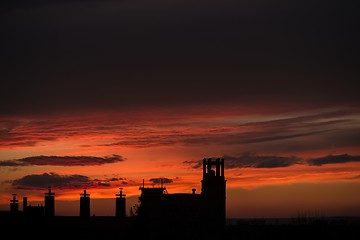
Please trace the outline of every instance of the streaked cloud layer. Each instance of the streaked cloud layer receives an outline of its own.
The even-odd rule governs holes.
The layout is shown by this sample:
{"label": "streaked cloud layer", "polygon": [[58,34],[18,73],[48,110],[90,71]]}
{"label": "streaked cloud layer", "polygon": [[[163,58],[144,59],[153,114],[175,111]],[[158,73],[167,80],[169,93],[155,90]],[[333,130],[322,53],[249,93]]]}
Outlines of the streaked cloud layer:
{"label": "streaked cloud layer", "polygon": [[68,139],[80,139],[83,147],[113,147],[140,148],[179,145],[185,146],[215,144],[233,145],[242,144],[252,144],[285,140],[307,137],[322,137],[325,142],[332,142],[339,143],[346,138],[348,145],[358,145],[360,140],[356,132],[360,127],[360,112],[356,109],[330,111],[325,109],[322,113],[298,113],[268,114],[261,116],[244,116],[220,112],[201,115],[174,115],[170,118],[165,114],[161,114],[147,118],[147,115],[125,117],[119,114],[94,115],[90,118],[79,117],[59,118],[31,118],[25,119],[9,118],[0,122],[2,131],[0,147],[5,148],[14,148],[33,147],[37,145],[43,145],[51,142],[64,141]]}

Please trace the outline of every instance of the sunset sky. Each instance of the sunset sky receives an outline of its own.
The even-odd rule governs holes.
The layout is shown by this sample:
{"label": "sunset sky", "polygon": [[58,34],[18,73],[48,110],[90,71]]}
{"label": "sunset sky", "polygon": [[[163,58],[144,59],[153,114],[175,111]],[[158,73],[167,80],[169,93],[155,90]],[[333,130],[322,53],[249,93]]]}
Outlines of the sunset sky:
{"label": "sunset sky", "polygon": [[191,193],[192,187],[200,194],[202,173],[201,162],[203,158],[224,158],[227,184],[227,218],[258,217],[296,217],[299,212],[329,216],[360,216],[360,133],[359,48],[358,13],[355,7],[341,1],[279,0],[209,0],[161,0],[147,1],[87,0],[69,1],[39,0],[32,3],[21,1],[6,3],[0,9],[1,50],[0,87],[0,210],[8,210],[11,194],[16,193],[20,201],[25,195],[32,204],[43,203],[44,193],[50,185],[55,193],[57,215],[79,215],[79,195],[86,186],[91,197],[91,215],[115,215],[115,195],[121,186],[127,195],[127,209],[136,204],[143,178],[146,186],[157,186],[162,178],[169,193]]}

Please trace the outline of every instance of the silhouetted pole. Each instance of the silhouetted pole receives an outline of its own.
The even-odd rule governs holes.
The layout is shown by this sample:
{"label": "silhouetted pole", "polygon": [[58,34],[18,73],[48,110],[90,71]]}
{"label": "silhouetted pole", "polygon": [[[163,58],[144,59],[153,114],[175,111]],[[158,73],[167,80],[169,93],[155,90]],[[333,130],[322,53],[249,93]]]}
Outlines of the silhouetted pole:
{"label": "silhouetted pole", "polygon": [[87,194],[86,192],[86,188],[84,188],[84,192],[81,194],[80,195],[80,217],[90,217],[90,194]]}
{"label": "silhouetted pole", "polygon": [[125,218],[126,216],[126,197],[125,199],[126,194],[123,194],[122,188],[119,188],[120,192],[117,194],[116,195],[116,217],[119,218]]}
{"label": "silhouetted pole", "polygon": [[14,214],[18,213],[19,208],[18,204],[18,200],[16,198],[16,194],[12,194],[13,198],[14,199],[10,200],[10,211],[13,215]]}
{"label": "silhouetted pole", "polygon": [[45,216],[48,217],[54,217],[55,215],[55,202],[54,197],[55,193],[51,192],[51,188],[49,185],[48,190],[48,192],[43,194],[45,194]]}

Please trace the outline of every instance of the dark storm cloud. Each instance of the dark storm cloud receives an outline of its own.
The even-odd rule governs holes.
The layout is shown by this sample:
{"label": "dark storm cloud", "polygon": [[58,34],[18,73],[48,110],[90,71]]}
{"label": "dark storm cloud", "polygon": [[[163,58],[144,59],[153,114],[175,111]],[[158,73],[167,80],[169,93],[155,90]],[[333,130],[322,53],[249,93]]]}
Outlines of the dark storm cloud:
{"label": "dark storm cloud", "polygon": [[309,159],[308,162],[309,165],[317,166],[321,166],[327,164],[348,163],[346,162],[360,162],[360,156],[354,156],[346,154],[342,154],[340,155],[330,155],[322,157]]}
{"label": "dark storm cloud", "polygon": [[12,187],[20,189],[31,189],[46,188],[49,186],[56,188],[76,188],[93,186],[93,182],[86,176],[80,175],[61,175],[54,173],[44,173],[42,174],[34,174],[25,176],[12,182]]}
{"label": "dark storm cloud", "polygon": [[123,110],[152,107],[182,106],[229,103],[272,110],[296,105],[298,109],[315,108],[321,106],[346,105],[359,106],[359,96],[354,85],[359,76],[357,69],[359,33],[357,23],[358,14],[355,7],[343,1],[284,0],[274,1],[261,0],[245,1],[222,0],[198,1],[182,0],[124,1],[37,1],[25,4],[8,3],[1,10],[1,56],[2,60],[0,100],[1,115],[14,114],[18,115],[86,110]]}
{"label": "dark storm cloud", "polygon": [[152,178],[148,181],[154,182],[152,183],[157,184],[163,183],[162,184],[172,183],[173,181],[173,179],[165,178]]}
{"label": "dark storm cloud", "polygon": [[62,166],[89,166],[100,165],[124,161],[123,157],[119,155],[114,155],[110,156],[103,157],[87,156],[38,156],[28,157],[20,159],[0,161],[0,166],[16,167],[17,166],[28,166],[35,165],[39,166],[43,165]]}
{"label": "dark storm cloud", "polygon": [[[271,168],[288,167],[297,164],[302,164],[302,160],[300,158],[293,156],[286,157],[282,156],[262,155],[257,155],[253,153],[244,153],[237,156],[223,155],[225,156],[221,157],[225,159],[225,168],[231,169],[232,168]],[[185,161],[184,164],[189,164],[193,166],[193,168],[198,168],[202,166],[202,160],[197,161]]]}

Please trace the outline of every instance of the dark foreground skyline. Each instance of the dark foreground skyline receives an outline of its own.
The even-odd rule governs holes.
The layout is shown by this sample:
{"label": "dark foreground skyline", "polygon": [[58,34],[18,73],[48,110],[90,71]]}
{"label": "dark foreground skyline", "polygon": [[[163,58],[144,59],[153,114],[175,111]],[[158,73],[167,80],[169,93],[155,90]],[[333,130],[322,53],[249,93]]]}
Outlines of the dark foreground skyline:
{"label": "dark foreground skyline", "polygon": [[[11,234],[17,237],[43,239],[51,237],[58,239],[62,239],[66,237],[76,238],[97,239],[101,238],[112,239],[134,238],[165,239],[259,239],[269,238],[284,239],[302,239],[310,234],[314,238],[328,238],[357,239],[359,235],[360,217],[326,217],[319,215],[313,215],[303,214],[291,219],[225,219],[226,197],[226,184],[224,159],[203,158],[202,167],[201,193],[197,194],[196,189],[192,189],[192,193],[183,193],[169,194],[163,184],[163,178],[159,187],[145,187],[144,183],[140,188],[141,192],[139,203],[130,216],[126,216],[126,197],[121,188],[116,197],[116,217],[90,216],[90,197],[85,188],[80,196],[79,216],[75,217],[55,216],[55,209],[56,204],[55,197],[56,193],[52,192],[50,186],[44,196],[44,205],[32,206],[27,204],[27,198],[23,197],[23,210],[19,212],[19,201],[14,193],[10,205],[10,211],[0,211],[0,223],[3,228],[2,234],[7,235]],[[16,231],[16,228],[22,231]]]}

